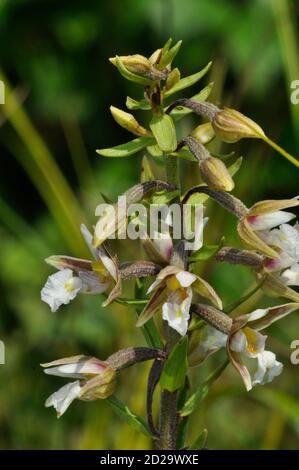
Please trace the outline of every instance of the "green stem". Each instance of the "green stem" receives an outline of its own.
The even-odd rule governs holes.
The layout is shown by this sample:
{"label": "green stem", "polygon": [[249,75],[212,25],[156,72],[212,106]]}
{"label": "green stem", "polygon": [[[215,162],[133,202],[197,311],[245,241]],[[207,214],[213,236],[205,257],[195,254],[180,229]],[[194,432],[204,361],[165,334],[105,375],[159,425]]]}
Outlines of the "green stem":
{"label": "green stem", "polygon": [[299,160],[298,160],[291,155],[281,147],[266,136],[265,136],[261,138],[269,145],[283,156],[293,164],[297,167],[299,168]]}

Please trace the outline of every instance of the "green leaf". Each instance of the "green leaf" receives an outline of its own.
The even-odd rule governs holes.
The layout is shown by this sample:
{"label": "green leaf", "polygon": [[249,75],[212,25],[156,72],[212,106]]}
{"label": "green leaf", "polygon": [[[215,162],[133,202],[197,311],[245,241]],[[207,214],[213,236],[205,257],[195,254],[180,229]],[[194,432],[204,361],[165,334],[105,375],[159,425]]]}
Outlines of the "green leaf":
{"label": "green leaf", "polygon": [[186,335],[179,341],[171,352],[168,358],[165,363],[160,380],[160,384],[162,388],[167,390],[173,392],[184,386],[187,372],[187,347],[188,339]]}
{"label": "green leaf", "polygon": [[152,85],[153,81],[152,80],[142,76],[133,73],[128,70],[124,65],[118,56],[115,57],[116,62],[116,66],[123,77],[130,81],[146,86],[148,85]]}
{"label": "green leaf", "polygon": [[153,437],[148,428],[146,423],[144,419],[136,415],[122,402],[113,395],[106,399],[118,416],[119,416],[123,419],[131,426],[137,431],[140,432],[149,437]]}
{"label": "green leaf", "polygon": [[224,241],[224,237],[222,237],[220,241],[217,245],[205,245],[201,248],[192,254],[188,259],[190,262],[205,261],[211,259],[220,249],[223,245]]}
{"label": "green leaf", "polygon": [[[215,83],[211,82],[198,93],[190,98],[193,99],[191,100],[198,102],[203,102],[207,100],[212,90],[214,84]],[[176,121],[180,120],[180,119],[189,114],[192,113],[192,110],[188,108],[181,106],[177,106],[171,113],[172,118]]]}
{"label": "green leaf", "polygon": [[229,361],[227,360],[212,372],[208,377],[201,385],[195,393],[187,400],[180,413],[181,417],[189,416],[193,412],[206,396],[208,393],[212,384],[216,381],[228,365]]}
{"label": "green leaf", "polygon": [[178,52],[181,46],[182,42],[180,39],[172,48],[168,48],[167,52],[163,50],[162,52],[161,59],[158,65],[158,68],[161,69],[165,68],[167,65],[171,64]]}
{"label": "green leaf", "polygon": [[193,154],[189,151],[185,149],[182,149],[177,152],[173,152],[169,155],[172,156],[185,159],[191,161],[198,162],[198,161]]}
{"label": "green leaf", "polygon": [[127,95],[126,101],[126,105],[128,109],[133,110],[141,109],[142,110],[149,110],[151,109],[150,105],[146,99],[145,99],[138,101],[128,96]]}
{"label": "green leaf", "polygon": [[208,431],[207,429],[203,429],[201,432],[189,448],[189,450],[200,450],[205,446],[207,439],[208,435]]}
{"label": "green leaf", "polygon": [[243,157],[239,157],[232,165],[228,167],[228,171],[231,176],[234,176],[239,170],[241,166],[243,159]]}
{"label": "green leaf", "polygon": [[167,153],[172,152],[177,148],[176,130],[172,118],[168,115],[164,114],[159,116],[153,116],[153,117],[150,123],[150,127],[156,140],[158,145],[162,151]]}
{"label": "green leaf", "polygon": [[184,89],[193,85],[203,77],[209,70],[211,68],[212,62],[209,62],[206,67],[203,68],[203,69],[196,73],[187,77],[182,78],[176,85],[170,89],[166,91],[165,90],[164,97],[165,98],[174,94]]}
{"label": "green leaf", "polygon": [[159,157],[163,156],[163,153],[157,144],[156,144],[147,147],[147,151],[154,157]]}
{"label": "green leaf", "polygon": [[138,152],[149,145],[153,144],[156,141],[151,137],[139,137],[124,144],[119,145],[111,148],[101,149],[95,150],[99,155],[107,157],[126,157]]}

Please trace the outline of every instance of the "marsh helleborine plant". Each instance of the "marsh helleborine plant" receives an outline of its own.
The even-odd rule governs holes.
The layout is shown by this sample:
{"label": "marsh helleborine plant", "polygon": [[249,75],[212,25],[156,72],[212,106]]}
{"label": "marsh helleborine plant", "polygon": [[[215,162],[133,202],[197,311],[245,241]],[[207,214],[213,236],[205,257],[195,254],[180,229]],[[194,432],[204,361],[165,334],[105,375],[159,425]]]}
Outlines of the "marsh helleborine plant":
{"label": "marsh helleborine plant", "polygon": [[[234,177],[240,166],[241,158],[227,168],[222,158],[209,152],[207,145],[215,138],[232,144],[243,138],[260,139],[276,148],[281,154],[298,167],[298,161],[270,140],[259,125],[236,110],[220,107],[207,101],[212,88],[210,83],[191,98],[172,99],[173,95],[198,82],[210,70],[211,62],[199,72],[187,77],[181,77],[181,70],[172,67],[172,63],[181,46],[181,41],[174,45],[170,39],[162,49],[156,51],[148,58],[137,54],[109,59],[124,78],[133,82],[142,89],[143,97],[139,100],[128,97],[126,103],[129,112],[111,106],[110,110],[116,122],[134,135],[134,139],[123,145],[97,150],[98,154],[105,157],[126,157],[141,151],[146,152],[142,161],[141,182],[126,191],[126,205],[115,221],[107,214],[100,217],[92,233],[82,224],[81,231],[90,252],[90,259],[80,259],[63,255],[49,257],[46,261],[58,271],[50,275],[41,293],[42,300],[49,304],[53,313],[82,293],[102,296],[104,306],[118,302],[129,305],[137,310],[138,318],[136,326],[142,329],[147,345],[121,350],[104,360],[82,355],[55,360],[44,365],[45,373],[72,379],[47,399],[46,406],[53,406],[60,417],[75,399],[86,400],[107,399],[112,406],[122,410],[128,422],[153,439],[153,444],[157,449],[202,448],[207,434],[203,431],[194,444],[187,444],[184,439],[187,420],[200,400],[201,390],[192,390],[188,376],[189,369],[202,363],[208,356],[222,348],[226,348],[227,358],[203,384],[210,386],[222,373],[229,363],[236,369],[248,392],[255,385],[268,383],[282,372],[283,364],[278,361],[274,353],[266,349],[267,336],[263,332],[268,326],[299,308],[299,294],[293,287],[299,285],[299,225],[289,223],[295,215],[285,210],[298,205],[299,199],[259,201],[249,208],[230,193],[235,187]],[[183,237],[179,240],[171,236],[175,227],[171,217],[162,221],[164,226],[157,240],[145,235],[141,241],[144,249],[145,259],[121,263],[108,247],[108,239],[118,230],[125,230],[128,222],[127,205],[142,202],[147,208],[157,200],[161,203],[177,202],[181,208],[188,204],[204,204],[210,198],[237,218],[236,230],[245,246],[243,250],[222,245],[214,246],[204,244],[196,251],[189,250]],[[198,275],[199,263],[212,259],[216,262],[245,265],[256,274],[257,289],[262,289],[267,295],[287,299],[287,303],[273,307],[259,306],[253,311],[238,316],[234,315],[234,309],[245,301],[243,297],[234,301],[234,308],[224,308],[221,299],[209,282]],[[153,360],[148,379],[147,401],[147,422],[129,411],[114,395],[118,373],[122,370],[139,362]],[[179,162],[184,158],[198,163],[199,184],[182,194],[180,185]],[[178,142],[176,126],[179,121],[192,112],[205,119]],[[147,294],[131,299],[122,298],[122,285],[127,280],[134,280],[140,293],[147,284]],[[160,385],[159,420],[152,413],[154,390]],[[131,113],[138,109],[150,114],[148,125],[141,125]],[[165,179],[156,176],[153,161],[163,163],[165,170]],[[246,363],[254,365],[250,373]]]}

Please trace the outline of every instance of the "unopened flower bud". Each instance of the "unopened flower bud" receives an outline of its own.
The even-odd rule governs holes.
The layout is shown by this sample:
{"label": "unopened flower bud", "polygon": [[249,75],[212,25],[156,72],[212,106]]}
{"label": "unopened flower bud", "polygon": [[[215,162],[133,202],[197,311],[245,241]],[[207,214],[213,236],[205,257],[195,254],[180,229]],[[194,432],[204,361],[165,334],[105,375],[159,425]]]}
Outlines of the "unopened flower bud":
{"label": "unopened flower bud", "polygon": [[133,115],[113,106],[110,106],[110,110],[113,117],[118,124],[122,127],[126,129],[136,135],[140,136],[144,136],[149,135],[149,131],[148,131],[138,123],[138,122]]}
{"label": "unopened flower bud", "polygon": [[[137,54],[133,55],[125,56],[119,56],[119,58],[123,64],[130,72],[141,75],[145,75],[150,71],[151,67],[151,62],[145,57],[141,55]],[[109,59],[112,64],[116,66],[117,64],[116,57],[114,57]]]}
{"label": "unopened flower bud", "polygon": [[201,162],[200,169],[202,176],[204,180],[210,188],[227,191],[231,191],[234,187],[234,182],[225,165],[220,159],[211,156]]}
{"label": "unopened flower bud", "polygon": [[178,68],[174,68],[170,73],[167,78],[165,86],[166,90],[168,90],[172,88],[180,79],[181,75],[179,70]]}
{"label": "unopened flower bud", "polygon": [[190,135],[200,142],[200,143],[204,145],[210,142],[215,137],[215,133],[211,124],[212,123],[207,123],[201,124],[198,126],[192,131]]}
{"label": "unopened flower bud", "polygon": [[234,143],[238,141],[243,138],[261,138],[265,136],[264,132],[261,127],[252,120],[241,113],[233,109],[225,108],[214,114],[212,124],[216,134],[219,138],[225,142],[230,143]]}

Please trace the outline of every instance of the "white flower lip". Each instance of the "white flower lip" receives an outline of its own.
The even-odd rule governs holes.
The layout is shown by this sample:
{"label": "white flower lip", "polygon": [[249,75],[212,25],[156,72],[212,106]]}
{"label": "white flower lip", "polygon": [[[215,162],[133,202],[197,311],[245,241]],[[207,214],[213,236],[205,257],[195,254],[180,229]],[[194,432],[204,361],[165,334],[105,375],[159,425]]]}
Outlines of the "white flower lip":
{"label": "white flower lip", "polygon": [[266,384],[272,381],[276,376],[280,375],[283,369],[283,364],[276,360],[276,357],[274,353],[270,351],[265,351],[259,354],[257,358],[258,362],[258,366],[257,370],[254,375],[252,385],[254,386],[259,384],[262,385]]}
{"label": "white flower lip", "polygon": [[169,296],[168,301],[163,304],[162,309],[162,316],[164,320],[168,322],[169,326],[174,329],[182,336],[186,335],[188,328],[188,323],[190,316],[190,309],[192,298],[192,289],[187,287],[187,297],[178,304],[176,296],[174,296],[174,300]]}
{"label": "white flower lip", "polygon": [[81,289],[83,284],[79,277],[74,277],[72,270],[68,269],[64,269],[57,272],[48,277],[47,281],[41,292],[41,300],[47,303],[50,307],[52,312],[56,312],[62,304],[68,304],[71,300],[75,298],[78,293]]}
{"label": "white flower lip", "polygon": [[74,381],[76,382],[69,383],[65,385],[55,392],[46,400],[45,405],[47,407],[53,406],[57,413],[57,417],[62,416],[73,401],[80,396],[81,386],[79,381]]}

